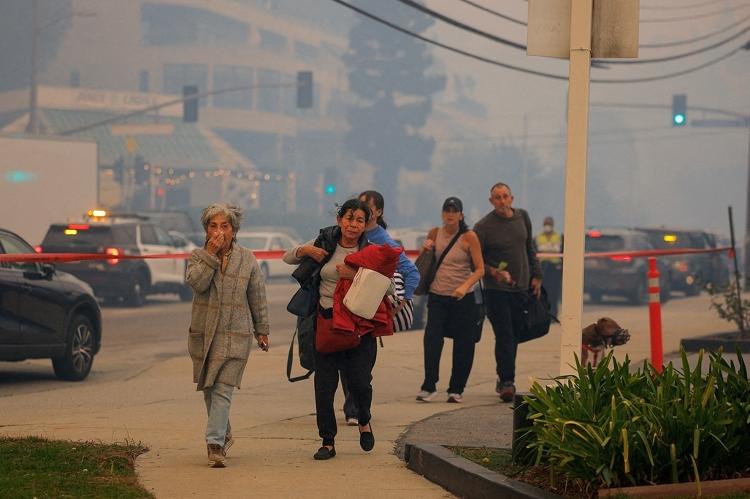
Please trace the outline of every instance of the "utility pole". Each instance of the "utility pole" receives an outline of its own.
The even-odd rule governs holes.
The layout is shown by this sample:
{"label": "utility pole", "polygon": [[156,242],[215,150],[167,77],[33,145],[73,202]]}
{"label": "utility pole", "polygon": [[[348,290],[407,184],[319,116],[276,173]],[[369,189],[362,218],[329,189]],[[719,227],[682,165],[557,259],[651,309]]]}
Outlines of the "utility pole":
{"label": "utility pole", "polygon": [[37,55],[38,49],[37,45],[38,31],[38,0],[32,0],[31,58],[30,87],[29,114],[29,122],[26,131],[31,134],[38,135],[39,131],[38,106],[37,61]]}

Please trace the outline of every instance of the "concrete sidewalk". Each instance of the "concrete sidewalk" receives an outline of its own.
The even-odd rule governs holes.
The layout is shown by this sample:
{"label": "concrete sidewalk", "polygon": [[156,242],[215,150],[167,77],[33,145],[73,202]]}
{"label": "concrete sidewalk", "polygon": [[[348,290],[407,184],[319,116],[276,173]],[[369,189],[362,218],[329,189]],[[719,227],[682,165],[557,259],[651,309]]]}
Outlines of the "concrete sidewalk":
{"label": "concrete sidewalk", "polygon": [[[447,491],[408,470],[395,451],[397,440],[412,424],[438,414],[419,426],[422,437],[435,443],[450,443],[440,421],[453,421],[455,444],[490,445],[509,443],[511,412],[509,404],[501,404],[495,392],[494,338],[487,323],[478,347],[472,374],[461,405],[447,404],[444,398],[432,403],[418,403],[414,399],[422,379],[422,331],[403,333],[385,339],[385,348],[379,350],[374,376],[373,429],[377,446],[369,455],[359,449],[357,427],[339,426],[336,458],[321,463],[311,459],[320,444],[315,423],[312,380],[288,384],[284,372],[288,344],[273,343],[270,353],[252,352],[241,390],[235,392],[231,418],[237,442],[230,452],[227,469],[207,468],[204,442],[205,412],[202,397],[191,382],[191,365],[182,342],[163,344],[165,360],[117,384],[76,384],[46,392],[5,398],[0,416],[0,433],[7,435],[33,435],[80,440],[122,441],[127,439],[143,443],[151,449],[137,460],[139,481],[159,498],[182,497],[344,497],[452,497]],[[677,350],[680,338],[727,329],[722,321],[705,321],[707,298],[686,299],[682,307],[664,307],[664,352]],[[517,384],[519,391],[527,391],[531,379],[556,376],[559,369],[559,326],[555,326],[547,337],[520,346],[517,365]],[[622,307],[607,311],[599,307],[585,314],[586,324],[603,315],[628,314],[631,342],[617,349],[617,357],[647,358],[649,349],[647,309]],[[451,345],[448,340],[444,351],[439,390],[445,390],[450,366]],[[458,422],[451,410],[477,407]]]}

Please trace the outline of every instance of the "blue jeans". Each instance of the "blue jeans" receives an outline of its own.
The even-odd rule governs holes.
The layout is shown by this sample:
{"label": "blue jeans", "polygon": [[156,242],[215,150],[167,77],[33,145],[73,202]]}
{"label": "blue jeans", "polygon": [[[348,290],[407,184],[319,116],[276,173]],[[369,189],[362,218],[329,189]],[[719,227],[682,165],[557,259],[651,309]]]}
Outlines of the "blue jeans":
{"label": "blue jeans", "polygon": [[206,438],[207,444],[216,444],[223,446],[225,442],[225,435],[231,432],[231,426],[229,420],[229,412],[231,404],[232,395],[234,387],[223,383],[215,383],[212,386],[203,390],[204,398],[208,415],[208,419],[206,429]]}

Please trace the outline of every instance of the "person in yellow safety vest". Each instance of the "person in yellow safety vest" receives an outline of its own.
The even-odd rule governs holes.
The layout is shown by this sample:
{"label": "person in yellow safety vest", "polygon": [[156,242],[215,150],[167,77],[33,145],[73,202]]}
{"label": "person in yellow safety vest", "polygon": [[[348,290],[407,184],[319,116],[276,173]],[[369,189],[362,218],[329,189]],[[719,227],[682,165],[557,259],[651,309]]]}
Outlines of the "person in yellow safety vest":
{"label": "person in yellow safety vest", "polygon": [[[543,280],[551,308],[549,312],[557,318],[558,306],[561,296],[562,274],[562,258],[558,257],[540,257],[539,258],[543,274]],[[554,230],[554,219],[549,216],[544,219],[543,226],[543,231],[535,237],[535,241],[538,253],[561,253],[563,245],[563,236]]]}

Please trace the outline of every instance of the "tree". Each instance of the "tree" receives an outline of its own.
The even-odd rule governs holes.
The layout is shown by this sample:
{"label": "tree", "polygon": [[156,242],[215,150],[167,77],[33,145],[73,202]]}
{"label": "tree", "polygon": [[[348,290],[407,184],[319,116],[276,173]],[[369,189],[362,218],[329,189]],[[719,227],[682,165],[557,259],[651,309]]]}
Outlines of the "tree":
{"label": "tree", "polygon": [[[429,170],[435,144],[433,139],[420,133],[432,109],[432,95],[445,87],[445,76],[428,72],[434,62],[426,43],[382,26],[362,16],[350,32],[348,50],[344,57],[348,70],[349,87],[356,97],[347,114],[350,129],[345,139],[346,147],[357,157],[370,163],[375,169],[375,187],[383,193],[391,213],[397,212],[397,184],[399,171],[403,168],[418,170]],[[384,15],[390,21],[411,31],[421,33],[434,23],[434,19],[402,4],[389,3]],[[379,1],[371,0],[366,8],[374,12],[383,8]]]}

